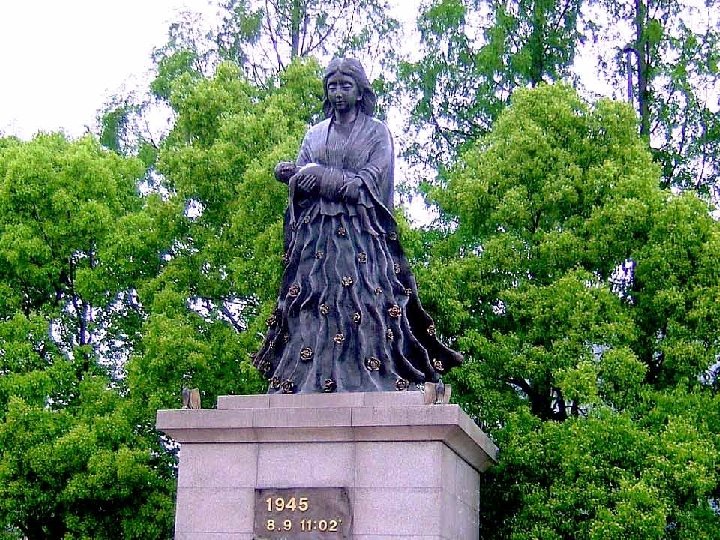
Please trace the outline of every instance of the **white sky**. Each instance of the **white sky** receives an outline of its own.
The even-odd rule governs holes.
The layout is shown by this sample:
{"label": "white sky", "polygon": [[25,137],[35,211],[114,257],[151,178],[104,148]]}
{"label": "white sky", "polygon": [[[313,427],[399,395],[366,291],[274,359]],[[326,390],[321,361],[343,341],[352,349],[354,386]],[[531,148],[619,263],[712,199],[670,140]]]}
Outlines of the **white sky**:
{"label": "white sky", "polygon": [[0,0],[0,134],[29,138],[38,131],[52,131],[61,129],[71,136],[79,136],[95,123],[95,117],[110,95],[119,91],[125,83],[134,88],[151,66],[150,56],[153,48],[165,44],[169,24],[185,9],[196,11],[208,10],[208,0]]}
{"label": "white sky", "polygon": [[[185,10],[206,13],[210,18],[216,11],[214,0],[0,0],[0,135],[16,135],[29,140],[37,131],[62,130],[74,138],[95,125],[97,115],[112,94],[125,94],[130,90],[146,87],[145,79],[152,65],[150,58],[153,49],[166,43],[168,26]],[[589,71],[582,76],[603,94],[623,97],[623,88],[598,88],[594,58],[586,58],[576,64],[580,72]],[[414,21],[420,0],[390,0],[395,6],[393,15],[407,24]],[[718,17],[701,8],[690,17],[702,25],[707,23],[703,19]],[[690,0],[691,4],[702,5],[701,0]],[[592,56],[588,50],[583,54]]]}
{"label": "white sky", "polygon": [[[211,16],[216,13],[215,1],[207,0],[0,0],[0,135],[16,135],[27,140],[37,132],[62,130],[71,137],[78,137],[95,125],[97,113],[113,94],[124,94],[123,89],[140,89],[152,65],[150,57],[153,49],[166,43],[168,26],[184,11],[202,12]],[[413,19],[419,0],[397,0],[402,6],[395,15],[403,19]]]}

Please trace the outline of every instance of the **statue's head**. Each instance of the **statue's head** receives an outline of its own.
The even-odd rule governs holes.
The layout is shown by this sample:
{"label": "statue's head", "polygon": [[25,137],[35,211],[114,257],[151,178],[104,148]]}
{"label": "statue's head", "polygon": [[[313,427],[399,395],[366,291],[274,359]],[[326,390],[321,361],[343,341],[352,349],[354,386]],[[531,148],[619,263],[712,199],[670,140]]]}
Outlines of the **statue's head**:
{"label": "statue's head", "polygon": [[353,78],[358,87],[360,95],[362,99],[358,102],[359,109],[365,114],[369,116],[373,116],[377,98],[372,88],[362,65],[358,60],[350,58],[334,58],[329,64],[325,72],[323,79],[324,98],[323,105],[323,109],[326,117],[331,117],[333,109],[327,93],[327,82],[330,77],[339,73]]}

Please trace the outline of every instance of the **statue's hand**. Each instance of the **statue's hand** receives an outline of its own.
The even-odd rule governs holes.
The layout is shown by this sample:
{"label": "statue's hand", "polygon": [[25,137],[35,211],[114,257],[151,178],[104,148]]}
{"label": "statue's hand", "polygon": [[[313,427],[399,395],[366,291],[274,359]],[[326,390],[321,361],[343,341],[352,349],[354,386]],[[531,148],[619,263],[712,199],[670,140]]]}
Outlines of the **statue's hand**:
{"label": "statue's hand", "polygon": [[351,181],[343,185],[340,190],[340,194],[343,199],[347,202],[352,203],[357,203],[360,195],[360,190],[362,186],[362,182],[357,177]]}
{"label": "statue's hand", "polygon": [[316,191],[318,186],[318,182],[317,178],[313,175],[307,175],[298,173],[297,186],[301,191],[310,194]]}
{"label": "statue's hand", "polygon": [[279,162],[275,168],[274,173],[276,179],[284,183],[288,183],[290,179],[297,171],[297,167],[294,162],[289,162]]}
{"label": "statue's hand", "polygon": [[314,163],[308,163],[301,168],[297,173],[298,175],[309,176],[314,176],[321,179],[325,171],[325,167],[321,165]]}

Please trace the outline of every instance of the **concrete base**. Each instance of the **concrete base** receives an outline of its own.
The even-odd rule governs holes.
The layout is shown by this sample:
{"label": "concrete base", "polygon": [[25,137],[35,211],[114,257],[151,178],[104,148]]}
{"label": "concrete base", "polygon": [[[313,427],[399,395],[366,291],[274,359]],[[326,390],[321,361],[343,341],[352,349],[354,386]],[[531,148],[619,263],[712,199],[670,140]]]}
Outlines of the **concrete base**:
{"label": "concrete base", "polygon": [[[493,463],[498,449],[457,405],[424,405],[421,392],[283,395],[221,396],[217,410],[158,410],[157,428],[181,443],[175,531],[177,540],[253,539],[255,488],[347,487],[352,510],[352,539],[399,539],[470,540],[478,538],[480,473]],[[308,533],[287,538],[337,538],[331,534]]]}

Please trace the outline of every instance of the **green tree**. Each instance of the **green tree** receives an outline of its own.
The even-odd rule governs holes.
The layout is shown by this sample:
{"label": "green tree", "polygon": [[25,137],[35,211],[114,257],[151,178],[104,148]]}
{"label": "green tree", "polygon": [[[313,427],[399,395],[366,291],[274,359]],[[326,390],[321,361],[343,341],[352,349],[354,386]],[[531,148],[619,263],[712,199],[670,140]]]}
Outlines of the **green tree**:
{"label": "green tree", "polygon": [[[110,256],[118,239],[114,233],[145,210],[135,187],[144,170],[141,163],[104,150],[91,136],[72,142],[56,134],[39,136],[27,143],[9,139],[0,141],[0,528],[12,537],[41,538],[153,538],[167,538],[172,522],[171,469],[162,453],[156,436],[138,428],[136,412],[124,405],[123,350],[133,345],[141,318],[139,306],[133,305],[131,283],[113,279],[113,269],[126,263]],[[143,271],[153,272],[151,263]]]}
{"label": "green tree", "polygon": [[[424,3],[418,21],[421,46],[420,59],[400,64],[399,79],[410,100],[409,133],[402,146],[410,160],[434,167],[449,165],[462,149],[491,128],[496,118],[507,105],[515,89],[559,80],[583,85],[589,93],[598,93],[598,83],[616,91],[627,88],[640,116],[640,129],[662,169],[663,186],[694,190],[718,200],[718,140],[720,116],[715,102],[718,88],[718,48],[720,29],[716,2],[637,0],[435,0]],[[586,66],[573,65],[579,55],[583,63],[597,65],[590,75]]]}
{"label": "green tree", "polygon": [[500,461],[484,483],[483,538],[718,538],[720,483],[717,461],[720,454],[717,377],[720,277],[715,263],[720,227],[709,215],[709,207],[694,194],[674,195],[659,188],[660,171],[638,133],[633,111],[624,105],[602,100],[590,107],[566,86],[556,85],[515,92],[512,105],[501,114],[492,131],[466,151],[449,174],[448,187],[432,193],[454,231],[435,245],[417,272],[423,298],[446,335],[454,335],[466,356],[466,364],[451,374],[457,398],[495,438],[501,449]]}
{"label": "green tree", "polygon": [[368,65],[375,66],[378,62],[383,69],[391,65],[399,46],[398,21],[389,16],[390,6],[387,0],[218,0],[217,5],[219,23],[214,25],[195,13],[186,12],[170,26],[167,44],[155,50],[154,57],[159,74],[150,86],[154,95],[165,100],[169,99],[172,82],[184,73],[198,78],[212,74],[221,62],[231,61],[239,65],[246,79],[256,85],[267,88],[276,85],[280,74],[296,59],[315,59],[324,62],[337,55],[351,55],[365,60]]}
{"label": "green tree", "polygon": [[433,166],[449,164],[464,146],[488,131],[499,114],[507,104],[515,89],[568,77],[578,44],[583,37],[577,29],[582,0],[432,0],[424,3],[417,21],[421,44],[421,57],[416,61],[401,63],[399,79],[413,104],[409,120],[413,142],[406,143],[408,158]]}
{"label": "green tree", "polygon": [[0,528],[31,538],[167,538],[172,526],[173,452],[152,428],[157,408],[179,406],[182,386],[198,386],[208,407],[219,394],[257,392],[265,386],[250,361],[278,286],[282,247],[282,220],[288,189],[272,177],[275,162],[294,157],[309,120],[319,113],[321,89],[318,64],[297,62],[281,73],[278,87],[261,88],[245,80],[236,64],[221,64],[211,80],[185,73],[172,82],[169,101],[178,116],[174,128],[160,148],[154,194],[141,198],[137,187],[146,177],[146,164],[104,149],[91,136],[72,143],[59,135],[40,136],[28,143],[5,139],[0,146],[0,410]]}
{"label": "green tree", "polygon": [[396,33],[398,22],[389,16],[390,6],[387,0],[270,0],[266,1],[248,0],[226,0],[222,5],[223,21],[215,36],[220,57],[237,61],[251,80],[262,81],[286,68],[293,59],[314,57],[324,62],[333,56],[350,54],[364,59],[368,62],[385,64],[394,56],[399,44]]}
{"label": "green tree", "polygon": [[[617,83],[622,78],[631,77],[630,91],[640,117],[640,133],[649,140],[657,161],[662,164],[663,185],[696,190],[708,194],[718,189],[718,168],[717,153],[720,116],[715,103],[720,76],[718,70],[720,30],[720,20],[717,16],[718,2],[668,1],[646,0],[610,1],[599,0],[595,3],[606,22],[596,29],[620,47],[603,51],[603,61],[607,63],[609,78]],[[618,28],[632,28],[632,35],[624,35]],[[631,56],[629,63],[622,60],[623,53]]]}
{"label": "green tree", "polygon": [[253,393],[265,388],[249,357],[255,351],[278,289],[282,262],[282,223],[288,188],[274,179],[272,171],[278,161],[294,158],[309,120],[319,113],[322,91],[316,62],[294,62],[281,75],[278,88],[263,89],[246,80],[235,63],[222,63],[212,79],[197,79],[187,74],[174,82],[169,99],[177,114],[175,125],[159,152],[158,170],[169,196],[165,204],[175,228],[161,272],[138,289],[139,300],[149,311],[142,330],[142,339],[129,366],[131,396],[146,412],[146,418],[151,422],[157,408],[175,406],[182,386],[199,386],[204,402],[211,406],[219,394]]}
{"label": "green tree", "polygon": [[[98,133],[105,147],[127,154],[138,155],[152,172],[162,138],[172,127],[174,114],[168,115],[167,129],[150,128],[151,123],[157,125],[158,110],[166,114],[174,82],[182,77],[200,80],[211,77],[222,62],[233,62],[239,66],[245,78],[252,84],[265,89],[277,88],[282,73],[294,59],[315,59],[324,64],[335,55],[349,55],[362,59],[368,68],[378,69],[375,86],[383,101],[389,100],[395,77],[392,69],[401,46],[398,21],[392,17],[389,0],[212,0],[218,11],[215,18],[187,11],[169,26],[167,42],[153,52],[157,72],[147,92],[141,91],[117,95],[110,99],[98,117]],[[152,183],[153,173],[147,179]]]}

